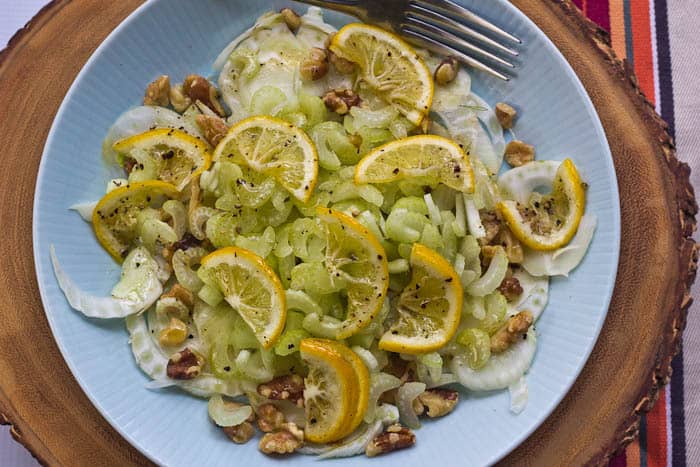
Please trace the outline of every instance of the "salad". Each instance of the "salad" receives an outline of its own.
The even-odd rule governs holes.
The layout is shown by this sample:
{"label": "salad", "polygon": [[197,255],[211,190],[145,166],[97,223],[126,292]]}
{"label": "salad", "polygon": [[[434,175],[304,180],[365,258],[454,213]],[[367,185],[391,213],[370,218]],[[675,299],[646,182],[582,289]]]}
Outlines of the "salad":
{"label": "salad", "polygon": [[[265,455],[299,453],[329,457],[382,454],[414,445],[422,417],[439,418],[455,410],[461,392],[509,390],[512,412],[519,413],[527,407],[527,373],[537,350],[536,322],[546,306],[550,276],[567,276],[583,259],[596,227],[596,216],[585,212],[586,186],[573,161],[535,160],[535,148],[515,138],[516,109],[502,102],[493,107],[471,91],[471,75],[451,57],[438,57],[413,48],[392,33],[364,24],[352,23],[338,30],[323,21],[321,10],[312,6],[303,17],[289,9],[267,13],[223,50],[213,65],[215,81],[193,73],[176,85],[165,74],[147,85],[143,105],[125,111],[109,130],[102,148],[106,163],[120,171],[99,201],[73,206],[93,227],[97,240],[121,267],[121,278],[106,298],[85,293],[66,275],[52,246],[51,256],[57,280],[71,306],[90,318],[125,319],[135,362],[150,379],[146,388],[176,387],[208,400],[208,416],[234,443],[247,443],[260,431],[259,448]],[[504,157],[510,167],[499,174]]]}

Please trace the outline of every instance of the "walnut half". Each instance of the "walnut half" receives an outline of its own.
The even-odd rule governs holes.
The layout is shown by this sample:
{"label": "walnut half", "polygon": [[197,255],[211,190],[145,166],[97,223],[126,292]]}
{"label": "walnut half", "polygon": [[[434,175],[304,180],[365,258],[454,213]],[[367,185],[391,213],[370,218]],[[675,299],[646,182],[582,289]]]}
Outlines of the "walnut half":
{"label": "walnut half", "polygon": [[225,115],[224,109],[218,99],[218,90],[205,78],[199,75],[191,74],[186,77],[183,83],[182,88],[185,95],[193,102],[199,101],[214,112],[220,117],[224,117]]}
{"label": "walnut half", "polygon": [[261,439],[259,443],[259,450],[265,454],[287,454],[292,453],[302,446],[304,442],[304,432],[293,423],[286,423],[281,430],[270,433],[266,433]]}
{"label": "walnut half", "polygon": [[508,349],[512,344],[516,342],[518,338],[525,338],[527,331],[534,321],[531,311],[522,311],[513,316],[491,337],[490,348],[492,353],[500,353]]}
{"label": "walnut half", "polygon": [[400,425],[396,424],[389,427],[383,432],[371,440],[366,448],[365,453],[368,457],[372,457],[408,447],[414,445],[416,440],[414,433],[409,429]]}
{"label": "walnut half", "polygon": [[340,115],[344,115],[348,113],[351,107],[356,106],[360,106],[362,102],[361,97],[349,89],[335,89],[327,92],[322,98],[324,103],[328,109]]}
{"label": "walnut half", "polygon": [[192,379],[198,376],[201,372],[204,360],[190,349],[186,347],[185,349],[171,356],[167,365],[166,373],[169,378],[183,380]]}
{"label": "walnut half", "polygon": [[167,107],[170,102],[169,94],[170,92],[170,83],[168,75],[162,75],[148,85],[146,89],[143,101],[143,105],[154,106],[158,106]]}
{"label": "walnut half", "polygon": [[303,400],[304,382],[301,376],[295,374],[293,375],[286,375],[277,377],[266,383],[260,384],[257,389],[258,394],[268,399],[275,400],[288,400],[294,403],[298,406],[303,406]]}
{"label": "walnut half", "polygon": [[260,430],[266,433],[272,432],[280,428],[285,422],[285,418],[282,412],[275,406],[273,404],[267,403],[268,404],[263,404],[257,408],[258,422],[258,426]]}
{"label": "walnut half", "polygon": [[457,405],[459,398],[457,391],[441,388],[434,388],[425,391],[415,399],[421,404],[421,414],[426,408],[428,417],[435,418],[444,416],[450,413]]}
{"label": "walnut half", "polygon": [[226,124],[222,118],[209,115],[202,115],[204,114],[195,116],[195,121],[207,141],[212,147],[216,147],[221,140],[226,135],[228,128]]}

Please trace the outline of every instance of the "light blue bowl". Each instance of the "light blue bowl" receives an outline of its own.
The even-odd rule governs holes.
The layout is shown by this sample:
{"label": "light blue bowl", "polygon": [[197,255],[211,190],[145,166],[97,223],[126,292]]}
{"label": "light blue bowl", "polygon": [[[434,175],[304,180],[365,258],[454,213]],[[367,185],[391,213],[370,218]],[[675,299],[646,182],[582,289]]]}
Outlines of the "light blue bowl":
{"label": "light blue bowl", "polygon": [[[70,309],[55,281],[49,261],[49,245],[53,243],[66,271],[82,288],[94,293],[107,294],[118,277],[119,269],[98,244],[89,225],[68,209],[72,203],[99,199],[111,174],[101,161],[101,142],[109,127],[122,112],[141,101],[145,85],[159,74],[169,74],[176,83],[192,72],[210,75],[212,62],[222,48],[266,10],[283,6],[272,1],[214,0],[154,0],[140,7],[105,40],[79,74],[58,112],[45,147],[36,187],[33,240],[38,281],[48,321],[65,359],[87,396],[114,428],[154,462],[170,465],[280,465],[279,461],[262,456],[254,442],[241,446],[234,445],[207,419],[206,402],[172,390],[155,392],[143,388],[147,380],[133,361],[123,320],[99,321],[86,318]],[[389,463],[406,466],[443,465],[483,465],[495,462],[517,446],[542,423],[569,390],[590,354],[605,317],[614,284],[619,250],[619,201],[614,169],[603,129],[585,90],[561,54],[534,24],[505,0],[463,2],[524,41],[517,78],[506,84],[474,73],[475,91],[492,104],[500,100],[515,103],[521,110],[517,126],[518,137],[535,145],[539,159],[560,159],[571,157],[589,182],[587,210],[599,216],[598,228],[586,259],[567,280],[553,279],[549,304],[538,324],[539,346],[528,380],[530,397],[526,410],[517,416],[510,413],[507,391],[463,398],[456,412],[418,430],[416,447],[372,460],[357,458],[330,461],[336,464],[353,465],[358,462]],[[294,456],[294,465],[314,465],[314,458]],[[326,16],[338,26],[349,18],[330,13]]]}

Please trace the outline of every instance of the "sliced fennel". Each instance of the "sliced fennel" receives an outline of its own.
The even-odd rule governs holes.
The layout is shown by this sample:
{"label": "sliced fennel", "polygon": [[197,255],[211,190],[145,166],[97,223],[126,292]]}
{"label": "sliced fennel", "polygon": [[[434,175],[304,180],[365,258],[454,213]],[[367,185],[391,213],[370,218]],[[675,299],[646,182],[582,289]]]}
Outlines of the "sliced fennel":
{"label": "sliced fennel", "polygon": [[121,279],[115,286],[110,297],[101,297],[88,294],[80,289],[61,268],[53,245],[50,248],[51,260],[56,277],[60,287],[72,308],[90,317],[99,318],[121,318],[141,312],[148,308],[156,301],[163,291],[162,285],[158,277],[159,273],[159,265],[145,248],[140,247],[133,250],[124,261]]}
{"label": "sliced fennel", "polygon": [[548,252],[525,249],[524,258],[522,265],[528,272],[534,276],[555,276],[560,275],[566,277],[583,259],[588,249],[597,225],[597,217],[593,214],[585,214],[581,219],[577,233],[568,245],[557,250]]}
{"label": "sliced fennel", "polygon": [[504,389],[516,382],[529,369],[536,350],[536,333],[531,327],[525,339],[520,339],[505,351],[499,354],[493,354],[485,366],[478,370],[474,370],[469,367],[465,355],[456,355],[453,359],[451,367],[461,385],[471,390],[478,391],[484,391]]}

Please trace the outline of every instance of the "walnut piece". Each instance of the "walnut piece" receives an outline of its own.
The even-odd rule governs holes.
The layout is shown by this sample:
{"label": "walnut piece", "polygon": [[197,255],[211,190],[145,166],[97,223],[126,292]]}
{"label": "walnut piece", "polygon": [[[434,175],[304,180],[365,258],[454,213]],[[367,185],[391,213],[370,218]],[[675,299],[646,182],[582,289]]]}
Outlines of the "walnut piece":
{"label": "walnut piece", "polygon": [[434,388],[425,391],[416,398],[422,406],[421,414],[426,408],[428,417],[435,418],[444,416],[451,412],[456,406],[459,399],[457,391],[440,388]]}
{"label": "walnut piece", "polygon": [[296,13],[293,9],[289,8],[284,8],[280,10],[281,16],[288,27],[292,32],[296,32],[299,28],[301,24],[301,19],[300,15]]}
{"label": "walnut piece", "polygon": [[172,286],[170,290],[162,294],[160,298],[168,298],[172,297],[178,300],[187,307],[191,309],[194,304],[194,297],[191,291],[187,289],[180,284],[178,282]]}
{"label": "walnut piece", "polygon": [[202,132],[205,139],[209,142],[212,147],[216,147],[221,140],[226,135],[228,128],[226,124],[222,118],[208,115],[202,115],[204,114],[195,116],[195,121]]}
{"label": "walnut piece", "polygon": [[304,433],[294,423],[287,423],[281,430],[270,433],[266,433],[259,442],[259,450],[265,454],[287,454],[292,453],[303,445],[304,437]]}
{"label": "walnut piece", "polygon": [[266,383],[260,384],[257,389],[258,394],[268,399],[275,400],[289,400],[299,406],[303,406],[303,400],[304,382],[301,376],[294,374],[292,375],[286,375],[277,377]]}
{"label": "walnut piece", "polygon": [[482,245],[487,245],[491,243],[495,238],[498,234],[502,226],[502,222],[498,215],[495,211],[490,211],[482,210],[479,214],[484,228],[486,233],[485,236],[479,239],[479,243]]}
{"label": "walnut piece", "polygon": [[453,81],[456,77],[458,73],[459,67],[459,62],[455,58],[451,57],[446,57],[437,67],[434,74],[434,78],[435,82],[439,85],[445,85]]}
{"label": "walnut piece", "polygon": [[494,244],[503,246],[505,250],[509,263],[519,264],[523,262],[524,258],[524,252],[520,242],[512,233],[508,227],[503,226],[496,237],[493,242]]}
{"label": "walnut piece", "polygon": [[238,425],[233,426],[229,427],[223,427],[224,433],[235,443],[239,444],[243,444],[249,441],[253,437],[255,433],[255,429],[253,425],[249,421],[245,421]]}
{"label": "walnut piece", "polygon": [[192,105],[192,101],[184,92],[182,84],[178,84],[170,87],[169,96],[170,102],[175,111],[179,113],[183,113],[188,108]]}
{"label": "walnut piece", "polygon": [[518,279],[514,277],[505,277],[497,289],[500,293],[501,292],[508,302],[511,302],[517,298],[523,293],[523,289]]}
{"label": "walnut piece", "polygon": [[518,338],[523,338],[526,332],[533,323],[533,314],[529,311],[522,311],[513,316],[491,337],[490,346],[492,353],[500,353],[508,349],[512,344],[516,342]]}
{"label": "walnut piece", "polygon": [[190,98],[192,102],[199,101],[214,112],[220,117],[224,117],[225,115],[224,109],[218,99],[218,90],[205,78],[199,75],[191,74],[184,79],[183,86],[183,91],[186,96]]}
{"label": "walnut piece", "polygon": [[186,347],[185,349],[171,356],[167,365],[166,373],[169,378],[183,380],[192,379],[196,377],[200,374],[205,360],[199,356],[190,349]]}
{"label": "walnut piece", "polygon": [[340,115],[344,115],[348,113],[351,107],[361,105],[362,101],[359,95],[348,89],[335,89],[327,92],[323,97],[323,101],[328,109]]}
{"label": "walnut piece", "polygon": [[505,150],[505,158],[508,164],[514,167],[519,167],[534,160],[535,154],[535,147],[518,140],[513,140],[508,143]]}
{"label": "walnut piece", "polygon": [[258,422],[258,426],[260,430],[267,433],[272,432],[280,428],[285,422],[285,418],[282,412],[275,406],[273,404],[267,403],[268,404],[263,404],[257,408]]}
{"label": "walnut piece", "polygon": [[143,101],[143,105],[156,106],[160,106],[167,107],[170,102],[169,94],[170,92],[170,83],[168,75],[162,75],[148,85],[146,89]]}
{"label": "walnut piece", "polygon": [[372,457],[408,447],[414,445],[416,440],[414,433],[409,429],[397,424],[389,427],[383,432],[371,440],[366,448],[365,453],[368,457]]}
{"label": "walnut piece", "polygon": [[513,122],[518,112],[511,106],[506,103],[500,102],[495,105],[495,112],[498,120],[500,124],[503,129],[509,129],[513,127]]}
{"label": "walnut piece", "polygon": [[303,60],[300,66],[300,73],[303,80],[310,81],[315,81],[324,77],[328,72],[329,67],[327,54],[325,50],[317,47],[311,48],[310,55],[304,60]]}

